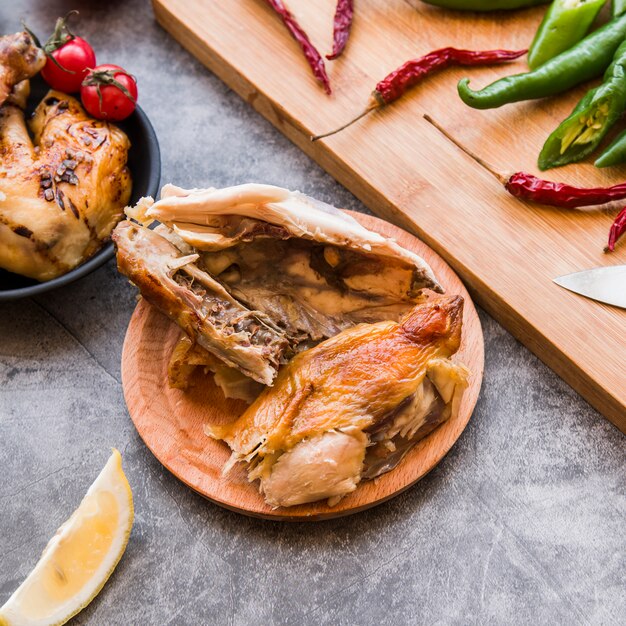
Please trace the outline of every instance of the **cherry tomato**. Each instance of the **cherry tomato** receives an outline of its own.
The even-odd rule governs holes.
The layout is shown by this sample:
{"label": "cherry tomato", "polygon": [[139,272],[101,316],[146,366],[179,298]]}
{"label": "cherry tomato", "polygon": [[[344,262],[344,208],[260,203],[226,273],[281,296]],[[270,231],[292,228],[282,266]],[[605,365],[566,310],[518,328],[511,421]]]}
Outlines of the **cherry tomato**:
{"label": "cherry tomato", "polygon": [[95,68],[87,74],[81,87],[81,100],[87,112],[95,118],[119,121],[129,116],[135,109],[138,93],[135,79],[122,68],[116,65],[106,64]]}
{"label": "cherry tomato", "polygon": [[[81,84],[90,69],[96,66],[96,56],[90,44],[80,37],[76,36],[49,53],[46,64],[41,72],[44,79],[52,88],[68,93],[80,92]],[[56,64],[50,57],[54,58]]]}

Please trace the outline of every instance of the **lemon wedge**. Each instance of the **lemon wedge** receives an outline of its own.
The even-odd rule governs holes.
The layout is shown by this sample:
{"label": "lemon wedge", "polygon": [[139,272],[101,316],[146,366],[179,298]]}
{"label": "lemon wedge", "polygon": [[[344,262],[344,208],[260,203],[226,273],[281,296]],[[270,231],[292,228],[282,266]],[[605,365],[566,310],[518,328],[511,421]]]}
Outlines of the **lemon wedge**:
{"label": "lemon wedge", "polygon": [[68,520],[61,526],[45,548],[40,559],[31,573],[0,610],[0,626],[47,626],[63,624],[89,604],[102,588],[118,563],[126,548],[133,523],[134,514],[132,492],[122,468],[121,454],[115,448],[106,465],[89,489],[80,505]]}

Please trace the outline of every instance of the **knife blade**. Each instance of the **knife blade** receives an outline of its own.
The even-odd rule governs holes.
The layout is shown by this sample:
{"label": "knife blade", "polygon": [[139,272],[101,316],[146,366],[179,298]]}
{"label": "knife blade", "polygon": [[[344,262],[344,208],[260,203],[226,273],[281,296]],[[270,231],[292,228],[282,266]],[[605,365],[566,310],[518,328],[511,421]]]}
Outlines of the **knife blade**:
{"label": "knife blade", "polygon": [[575,293],[600,302],[626,309],[626,265],[615,265],[617,266],[600,267],[564,275],[553,279],[556,284]]}

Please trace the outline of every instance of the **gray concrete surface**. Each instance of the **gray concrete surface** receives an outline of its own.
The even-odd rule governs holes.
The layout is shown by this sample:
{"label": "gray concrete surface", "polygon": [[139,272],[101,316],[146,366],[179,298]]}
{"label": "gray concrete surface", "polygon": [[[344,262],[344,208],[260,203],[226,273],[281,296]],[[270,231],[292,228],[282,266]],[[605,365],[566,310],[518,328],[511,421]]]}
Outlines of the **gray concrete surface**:
{"label": "gray concrete surface", "polygon": [[[2,467],[0,486],[0,605],[5,601],[35,563],[48,538],[76,506],[106,460],[111,446],[119,447],[135,497],[136,521],[126,554],[102,593],[73,623],[98,625],[189,624],[626,624],[625,438],[488,316],[482,315],[486,344],[486,369],[482,394],[470,425],[446,459],[414,488],[385,505],[353,517],[319,524],[285,525],[244,518],[206,502],[165,471],[141,442],[127,414],[120,385],[120,355],[126,327],[133,308],[135,293],[111,263],[80,282],[40,298],[0,305],[0,431]],[[163,180],[185,185],[222,185],[256,180],[297,188],[349,209],[364,210],[358,201],[301,153],[158,28],[147,2],[8,2],[0,2],[2,32],[16,31],[22,17],[40,34],[51,28],[54,17],[78,5],[82,14],[79,29],[96,47],[99,60],[123,64],[139,78],[141,103],[156,127],[163,154]]]}

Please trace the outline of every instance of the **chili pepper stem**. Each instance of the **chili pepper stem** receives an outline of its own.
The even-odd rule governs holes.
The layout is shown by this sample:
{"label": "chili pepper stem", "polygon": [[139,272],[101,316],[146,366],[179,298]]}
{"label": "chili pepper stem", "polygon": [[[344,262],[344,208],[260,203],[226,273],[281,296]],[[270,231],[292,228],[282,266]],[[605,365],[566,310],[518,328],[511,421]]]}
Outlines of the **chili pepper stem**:
{"label": "chili pepper stem", "polygon": [[313,142],[336,134],[352,125],[361,119],[366,116],[371,112],[377,109],[381,108],[381,104],[373,100],[364,111],[363,111],[357,116],[348,122],[341,126],[329,132],[313,136],[311,136],[311,141]]}
{"label": "chili pepper stem", "polygon": [[426,121],[439,131],[444,137],[496,178],[502,185],[509,179],[498,172],[489,164],[475,153],[462,144],[442,126],[429,115],[424,113],[423,117]]}

